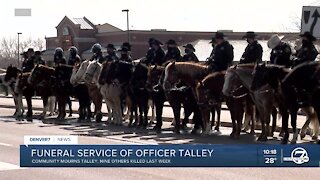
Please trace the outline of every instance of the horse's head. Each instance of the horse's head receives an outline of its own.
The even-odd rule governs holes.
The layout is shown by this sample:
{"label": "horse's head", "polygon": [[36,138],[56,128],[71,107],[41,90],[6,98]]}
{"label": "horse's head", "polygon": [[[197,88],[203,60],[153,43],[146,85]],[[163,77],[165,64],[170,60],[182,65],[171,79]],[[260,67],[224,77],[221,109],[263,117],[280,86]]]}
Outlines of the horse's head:
{"label": "horse's head", "polygon": [[267,68],[264,62],[262,65],[256,64],[255,68],[253,72],[253,79],[252,83],[251,88],[252,91],[256,91],[268,83],[269,75]]}
{"label": "horse's head", "polygon": [[97,83],[98,79],[99,76],[101,71],[102,65],[97,61],[91,61],[88,66],[86,71],[84,75],[84,81],[89,84],[96,83]]}
{"label": "horse's head", "polygon": [[143,89],[146,88],[147,81],[148,77],[148,67],[146,65],[139,63],[135,66],[132,76],[132,83],[135,87],[139,89]]}
{"label": "horse's head", "polygon": [[15,81],[19,73],[22,72],[21,70],[16,67],[14,67],[11,65],[7,67],[6,72],[4,79],[5,82],[14,81]]}
{"label": "horse's head", "polygon": [[175,65],[175,61],[174,61],[170,63],[166,66],[165,71],[165,75],[163,84],[163,88],[166,90],[167,90],[171,89],[174,83],[178,82],[179,78],[178,77],[178,73],[177,69]]}
{"label": "horse's head", "polygon": [[150,66],[148,69],[148,78],[146,84],[147,84],[147,88],[148,90],[152,90],[152,88],[160,83],[161,76],[164,74],[164,67],[155,65],[154,66]]}
{"label": "horse's head", "polygon": [[72,85],[76,85],[77,83],[75,79],[75,76],[79,69],[80,65],[80,63],[75,63],[75,64],[72,70],[72,74],[70,78],[70,82]]}
{"label": "horse's head", "polygon": [[26,89],[28,86],[29,85],[28,80],[30,76],[30,73],[20,73],[17,78],[17,81],[15,85],[14,92],[18,93],[22,93],[22,91]]}
{"label": "horse's head", "polygon": [[107,81],[107,76],[110,69],[110,66],[111,62],[107,61],[103,63],[102,64],[102,69],[98,79],[98,83],[101,85],[104,85]]}
{"label": "horse's head", "polygon": [[236,72],[237,66],[231,66],[226,72],[225,76],[225,80],[222,91],[225,96],[232,96],[233,92],[234,91],[241,86],[241,84],[238,76]]}
{"label": "horse's head", "polygon": [[76,73],[72,79],[74,80],[72,80],[74,84],[78,83],[82,81],[88,66],[90,62],[89,60],[86,60],[84,61],[80,64],[78,69]]}

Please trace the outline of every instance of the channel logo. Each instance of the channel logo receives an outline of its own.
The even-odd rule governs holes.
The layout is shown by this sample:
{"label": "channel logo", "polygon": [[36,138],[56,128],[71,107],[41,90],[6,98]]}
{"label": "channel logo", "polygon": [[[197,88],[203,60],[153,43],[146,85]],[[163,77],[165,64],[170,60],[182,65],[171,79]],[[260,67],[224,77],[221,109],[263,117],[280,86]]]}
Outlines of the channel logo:
{"label": "channel logo", "polygon": [[300,165],[306,163],[310,162],[309,161],[309,158],[308,153],[305,149],[301,147],[296,147],[298,148],[293,149],[291,153],[291,157],[283,157],[283,161],[291,162],[289,161],[291,161],[296,164]]}

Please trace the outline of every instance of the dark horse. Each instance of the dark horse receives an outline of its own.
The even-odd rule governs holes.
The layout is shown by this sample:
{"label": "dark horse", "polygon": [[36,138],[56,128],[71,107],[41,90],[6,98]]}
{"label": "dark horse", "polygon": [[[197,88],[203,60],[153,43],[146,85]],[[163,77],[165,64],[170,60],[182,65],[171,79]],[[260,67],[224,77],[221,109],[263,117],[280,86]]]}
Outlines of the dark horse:
{"label": "dark horse", "polygon": [[71,86],[70,79],[72,74],[73,66],[68,65],[65,65],[61,64],[63,65],[58,65],[55,69],[55,76],[54,74],[55,79],[54,88],[54,92],[56,96],[58,104],[58,109],[59,111],[57,119],[64,119],[66,115],[66,112],[65,107],[66,109],[66,104],[70,101],[70,97],[74,94],[74,90],[72,84]]}
{"label": "dark horse", "polygon": [[[286,100],[288,100],[288,103],[292,103],[292,99],[301,99],[307,103],[305,104],[309,104],[314,107],[314,109],[318,116],[320,115],[320,91],[319,87],[320,71],[320,64],[317,62],[311,62],[309,63],[304,63],[297,66],[282,80],[281,87]],[[285,131],[288,125],[284,124]],[[320,123],[320,119],[318,118],[318,119]],[[318,140],[318,145],[320,142]]]}
{"label": "dark horse", "polygon": [[[139,111],[139,125],[142,126],[146,127],[148,123],[148,108],[149,92],[147,91],[146,84],[148,77],[148,68],[147,66],[140,63],[136,64],[138,65],[135,65],[131,80],[128,89],[128,93],[132,103],[132,111],[138,111],[136,110],[138,107]],[[130,118],[129,126],[130,125],[132,124],[132,118]],[[135,122],[136,124],[137,120],[137,118]]]}
{"label": "dark horse", "polygon": [[156,117],[157,123],[154,128],[157,132],[161,132],[162,121],[162,117],[163,105],[166,100],[168,100],[172,108],[174,114],[175,124],[175,133],[179,133],[181,128],[180,119],[181,104],[183,105],[185,114],[182,126],[184,129],[189,120],[189,116],[194,113],[193,119],[195,123],[195,126],[191,133],[196,133],[200,128],[203,125],[195,122],[201,122],[201,113],[197,104],[197,102],[193,94],[192,89],[184,86],[179,88],[175,88],[165,92],[162,85],[164,78],[164,72],[165,68],[161,66],[151,66],[149,68],[147,85],[148,89],[151,93],[152,97],[156,107]]}
{"label": "dark horse", "polygon": [[[290,71],[290,70],[286,68],[283,66],[271,65],[267,65],[263,64],[261,65],[257,64],[254,71],[254,76],[251,88],[254,92],[258,90],[263,86],[267,84],[269,84],[275,91],[280,100],[284,102],[285,103],[283,105],[287,108],[290,113],[291,117],[291,125],[293,129],[294,135],[293,140],[290,142],[295,143],[297,139],[297,133],[298,133],[296,125],[297,116],[297,112],[300,106],[299,105],[297,101],[297,98],[294,93],[289,97],[285,96],[285,95],[282,91],[280,86],[281,82]],[[289,136],[289,132],[287,127],[288,125],[287,118],[283,118],[282,124],[282,128],[285,134],[284,135],[284,139],[283,137],[282,143],[287,143]],[[309,113],[313,111],[311,111],[305,107],[301,107],[304,112],[309,116],[307,117],[315,117],[314,113]],[[306,127],[307,125],[303,126]],[[290,98],[288,99],[285,98]]]}
{"label": "dark horse", "polygon": [[212,113],[213,117],[212,118],[211,126],[209,126],[210,114],[211,109],[213,108],[217,110],[217,117],[218,115],[217,121],[218,119],[217,124],[215,128],[215,130],[219,131],[220,124],[221,104],[223,100],[223,95],[222,90],[224,82],[225,71],[220,71],[222,72],[217,72],[210,74],[203,79],[203,80],[198,83],[196,90],[197,97],[198,103],[200,107],[205,128],[205,134],[209,134],[214,124],[214,118],[215,120],[214,114],[216,113]]}

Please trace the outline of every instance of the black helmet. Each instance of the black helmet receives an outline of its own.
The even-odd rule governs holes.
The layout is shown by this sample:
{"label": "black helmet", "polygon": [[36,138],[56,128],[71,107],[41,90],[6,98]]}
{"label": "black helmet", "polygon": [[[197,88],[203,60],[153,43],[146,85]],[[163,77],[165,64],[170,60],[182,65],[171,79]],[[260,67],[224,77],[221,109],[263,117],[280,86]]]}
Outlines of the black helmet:
{"label": "black helmet", "polygon": [[101,52],[102,48],[102,46],[98,43],[97,43],[93,45],[91,49],[91,52],[96,53]]}
{"label": "black helmet", "polygon": [[57,47],[55,50],[55,54],[63,54],[63,49],[61,47]]}
{"label": "black helmet", "polygon": [[69,49],[70,54],[72,52],[73,52],[77,53],[78,51],[78,50],[75,46],[71,46]]}

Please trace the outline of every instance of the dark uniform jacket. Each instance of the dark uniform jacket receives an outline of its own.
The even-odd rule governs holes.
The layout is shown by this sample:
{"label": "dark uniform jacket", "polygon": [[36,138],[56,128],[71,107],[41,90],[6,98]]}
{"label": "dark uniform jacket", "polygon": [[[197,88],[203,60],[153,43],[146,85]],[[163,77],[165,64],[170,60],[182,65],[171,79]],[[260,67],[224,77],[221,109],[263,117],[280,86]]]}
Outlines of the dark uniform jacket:
{"label": "dark uniform jacket", "polygon": [[150,49],[148,50],[146,55],[146,59],[145,63],[147,64],[151,64],[153,65],[157,64],[158,65],[162,65],[162,64],[164,61],[165,53],[163,49],[161,48],[160,48],[156,50],[152,48],[148,48]]}
{"label": "dark uniform jacket", "polygon": [[119,58],[114,51],[113,53],[109,54],[108,52],[108,56],[107,54],[105,58],[107,60],[105,61],[110,61],[119,60]]}
{"label": "dark uniform jacket", "polygon": [[31,72],[34,67],[35,62],[35,58],[33,57],[29,58],[28,58],[23,61],[22,66],[22,71],[25,72]]}
{"label": "dark uniform jacket", "polygon": [[280,65],[288,67],[292,66],[291,65],[291,59],[290,59],[292,52],[291,53],[291,48],[287,43],[281,42],[280,44],[273,49],[272,50],[270,56],[270,63],[273,64]]}
{"label": "dark uniform jacket", "polygon": [[164,61],[172,60],[173,59],[177,61],[179,61],[181,58],[181,54],[179,49],[177,48],[179,47],[176,47],[172,48],[168,49],[168,50],[165,55]]}
{"label": "dark uniform jacket", "polygon": [[70,65],[74,66],[76,62],[79,62],[80,64],[81,60],[81,59],[79,55],[76,55],[74,56],[71,55],[69,56],[68,65]]}
{"label": "dark uniform jacket", "polygon": [[188,62],[199,62],[198,58],[197,57],[194,53],[195,52],[190,52],[192,53],[188,53],[183,56],[181,61]]}
{"label": "dark uniform jacket", "polygon": [[225,41],[220,44],[217,44],[214,49],[214,52],[213,61],[210,63],[214,71],[220,71],[227,70],[228,67],[232,64],[234,56],[233,47],[228,41]]}
{"label": "dark uniform jacket", "polygon": [[247,45],[247,46],[244,53],[243,54],[240,60],[240,64],[249,63],[261,62],[262,60],[262,56],[263,50],[261,45],[256,41],[255,41],[252,43]]}
{"label": "dark uniform jacket", "polygon": [[120,61],[124,61],[130,63],[132,63],[132,59],[130,55],[126,56],[122,55],[121,56],[119,59]]}
{"label": "dark uniform jacket", "polygon": [[66,60],[65,57],[60,57],[62,58],[56,57],[54,59],[55,66],[58,66],[58,64],[66,64]]}
{"label": "dark uniform jacket", "polygon": [[314,45],[310,43],[311,44],[306,45],[302,45],[302,47],[298,50],[296,54],[297,58],[294,63],[294,67],[295,66],[302,63],[310,61],[314,61],[319,53],[318,52]]}

